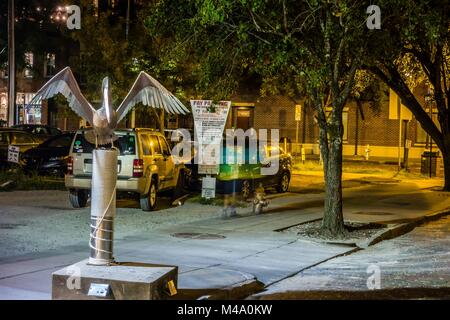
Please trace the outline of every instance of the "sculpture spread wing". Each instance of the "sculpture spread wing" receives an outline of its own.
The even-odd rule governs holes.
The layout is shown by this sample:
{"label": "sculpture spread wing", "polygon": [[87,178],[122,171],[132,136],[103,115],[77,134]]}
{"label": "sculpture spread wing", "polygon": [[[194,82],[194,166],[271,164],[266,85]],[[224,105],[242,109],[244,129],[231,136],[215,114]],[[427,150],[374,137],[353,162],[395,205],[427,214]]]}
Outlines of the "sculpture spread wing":
{"label": "sculpture spread wing", "polygon": [[60,93],[65,96],[71,109],[80,116],[92,124],[93,114],[95,110],[82,94],[77,82],[70,68],[71,67],[66,67],[47,82],[36,94],[29,104],[34,104],[46,99],[53,97]]}
{"label": "sculpture spread wing", "polygon": [[117,110],[117,114],[118,122],[122,120],[131,109],[134,106],[139,103],[156,108],[164,108],[168,113],[175,114],[184,114],[189,113],[189,110],[170,92],[155,79],[146,73],[145,72],[141,72],[135,82],[128,94]]}

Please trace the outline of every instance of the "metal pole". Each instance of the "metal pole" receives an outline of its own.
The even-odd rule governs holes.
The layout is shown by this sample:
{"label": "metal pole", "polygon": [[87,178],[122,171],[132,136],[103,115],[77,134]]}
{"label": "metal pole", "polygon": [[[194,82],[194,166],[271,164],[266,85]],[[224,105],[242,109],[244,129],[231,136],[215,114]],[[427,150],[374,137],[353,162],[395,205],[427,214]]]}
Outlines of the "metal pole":
{"label": "metal pole", "polygon": [[[429,176],[431,179],[432,175],[432,159],[433,141],[431,135],[429,137],[430,145],[429,162]],[[433,120],[433,113],[432,108],[433,110],[433,105],[434,104],[430,103],[430,118],[432,122]]]}
{"label": "metal pole", "polygon": [[15,33],[14,29],[15,21],[15,15],[14,8],[15,10],[14,0],[9,0],[8,13],[8,75],[9,79],[8,84],[8,122],[9,126],[15,125],[15,115],[16,111],[15,104]]}
{"label": "metal pole", "polygon": [[116,187],[117,173],[118,153],[117,149],[106,150],[94,149],[93,154],[91,197],[90,251],[89,264],[98,265],[108,265],[114,262],[113,250],[114,228],[114,223],[116,207]]}

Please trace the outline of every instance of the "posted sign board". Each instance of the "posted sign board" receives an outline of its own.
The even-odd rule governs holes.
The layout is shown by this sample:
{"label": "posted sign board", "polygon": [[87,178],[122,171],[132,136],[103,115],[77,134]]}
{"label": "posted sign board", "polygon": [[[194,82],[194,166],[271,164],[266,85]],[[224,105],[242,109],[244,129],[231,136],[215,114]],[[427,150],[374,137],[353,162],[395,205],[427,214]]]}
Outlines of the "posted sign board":
{"label": "posted sign board", "polygon": [[231,101],[221,101],[214,105],[211,100],[191,100],[191,104],[194,122],[194,131],[195,137],[198,142],[198,174],[219,174],[220,154],[220,145],[222,140],[222,136],[231,105]]}
{"label": "posted sign board", "polygon": [[214,198],[215,198],[216,182],[216,178],[209,176],[207,176],[202,178],[202,197],[207,199]]}
{"label": "posted sign board", "polygon": [[8,162],[19,163],[19,156],[20,148],[16,146],[10,145],[8,147]]}

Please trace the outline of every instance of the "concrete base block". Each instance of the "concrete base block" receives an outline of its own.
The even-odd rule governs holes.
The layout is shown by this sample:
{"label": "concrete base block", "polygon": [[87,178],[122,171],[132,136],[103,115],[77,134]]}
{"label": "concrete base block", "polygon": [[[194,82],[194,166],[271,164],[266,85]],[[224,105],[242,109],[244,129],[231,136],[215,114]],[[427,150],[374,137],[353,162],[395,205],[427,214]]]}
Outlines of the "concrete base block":
{"label": "concrete base block", "polygon": [[[155,300],[166,299],[170,297],[170,292],[168,286],[168,281],[173,281],[175,288],[177,287],[178,267],[172,266],[127,263],[108,266],[101,266],[89,265],[87,259],[57,271],[52,274],[52,299],[57,300],[96,300],[100,299],[113,300]],[[106,296],[88,294],[92,284],[100,284],[109,285],[109,289]]]}

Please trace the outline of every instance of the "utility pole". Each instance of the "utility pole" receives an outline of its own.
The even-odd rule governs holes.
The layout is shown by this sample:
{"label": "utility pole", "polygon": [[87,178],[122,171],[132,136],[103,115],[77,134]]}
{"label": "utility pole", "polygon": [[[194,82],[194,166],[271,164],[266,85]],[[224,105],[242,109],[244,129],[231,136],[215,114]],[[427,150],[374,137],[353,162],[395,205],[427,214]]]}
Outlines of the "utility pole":
{"label": "utility pole", "polygon": [[15,75],[15,33],[14,29],[15,21],[15,15],[14,8],[15,10],[14,0],[9,0],[8,3],[8,125],[11,126],[15,124]]}
{"label": "utility pole", "polygon": [[131,0],[128,0],[127,8],[126,21],[126,40],[128,41],[129,32],[130,18],[130,10]]}

